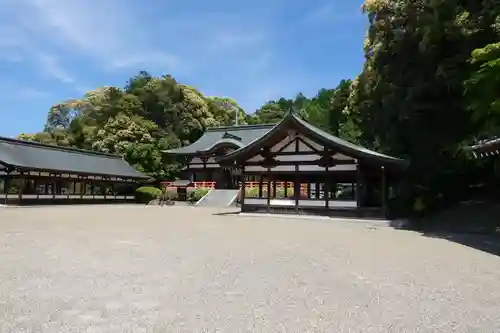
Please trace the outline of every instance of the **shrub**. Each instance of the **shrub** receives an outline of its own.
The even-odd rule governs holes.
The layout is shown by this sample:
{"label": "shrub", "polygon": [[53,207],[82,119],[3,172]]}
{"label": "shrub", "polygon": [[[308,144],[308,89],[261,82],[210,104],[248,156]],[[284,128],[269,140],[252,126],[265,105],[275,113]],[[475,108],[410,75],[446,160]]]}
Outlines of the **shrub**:
{"label": "shrub", "polygon": [[206,195],[209,191],[209,189],[207,188],[195,188],[197,189],[188,190],[187,195],[187,200],[193,203],[197,202],[198,201]]}
{"label": "shrub", "polygon": [[139,187],[136,191],[135,195],[136,197],[136,201],[140,203],[148,203],[152,201],[153,200],[157,199],[161,196],[162,192],[161,190],[155,187],[149,186],[142,186],[144,187]]}

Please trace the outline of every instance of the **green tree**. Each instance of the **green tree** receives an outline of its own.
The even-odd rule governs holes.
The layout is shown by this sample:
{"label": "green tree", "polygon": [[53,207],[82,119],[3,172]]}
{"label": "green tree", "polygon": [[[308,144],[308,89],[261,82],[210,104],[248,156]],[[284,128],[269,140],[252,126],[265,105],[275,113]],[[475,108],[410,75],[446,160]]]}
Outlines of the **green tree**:
{"label": "green tree", "polygon": [[179,171],[181,166],[171,157],[165,155],[162,151],[194,142],[207,127],[233,124],[236,109],[239,113],[240,123],[244,123],[246,114],[235,101],[227,98],[207,97],[191,86],[180,84],[170,75],[155,77],[144,71],[128,80],[124,88],[114,87],[103,87],[87,92],[82,98],[69,100],[55,105],[49,110],[44,131],[36,134],[21,134],[19,138],[51,144],[75,147],[113,153],[121,155],[140,170],[154,177],[161,179],[175,176]]}
{"label": "green tree", "polygon": [[480,134],[488,136],[500,134],[500,43],[494,43],[481,48],[477,49],[472,52],[471,64],[477,66],[477,69],[472,73],[470,78],[465,83],[470,109],[473,113],[473,119],[476,126],[478,127]]}
{"label": "green tree", "polygon": [[498,3],[492,0],[478,1],[410,0],[380,1],[365,1],[363,8],[370,21],[365,47],[366,60],[363,71],[353,84],[349,102],[349,116],[360,124],[360,142],[388,153],[410,159],[411,164],[405,178],[407,182],[403,189],[409,206],[418,198],[422,197],[427,208],[436,207],[441,204],[442,198],[450,199],[460,192],[457,187],[466,183],[456,178],[461,159],[457,155],[463,142],[472,132],[470,116],[464,96],[463,82],[470,74],[469,56],[473,50],[497,39],[493,26],[497,16]]}
{"label": "green tree", "polygon": [[214,118],[217,125],[222,126],[234,125],[237,117],[237,122],[240,126],[246,124],[246,114],[244,110],[239,106],[237,102],[230,98],[224,97],[211,97],[206,98],[210,114],[212,114]]}

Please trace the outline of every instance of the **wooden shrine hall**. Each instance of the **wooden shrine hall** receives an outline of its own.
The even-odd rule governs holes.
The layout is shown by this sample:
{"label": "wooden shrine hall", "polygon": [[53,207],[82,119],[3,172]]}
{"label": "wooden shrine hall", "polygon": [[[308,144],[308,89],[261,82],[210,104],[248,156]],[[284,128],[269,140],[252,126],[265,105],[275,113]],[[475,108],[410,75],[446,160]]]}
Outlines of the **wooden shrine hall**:
{"label": "wooden shrine hall", "polygon": [[71,148],[49,145],[33,142],[0,137],[0,204],[15,205],[63,204],[92,203],[105,203],[134,202],[136,189],[140,183],[149,180],[148,176],[141,173],[127,163],[122,157],[115,155]]}
{"label": "wooden shrine hall", "polygon": [[212,183],[215,189],[238,189],[241,179],[239,169],[231,168],[222,168],[216,161],[216,159],[229,153],[234,150],[244,147],[254,141],[258,139],[271,130],[276,124],[265,124],[263,125],[250,125],[228,126],[208,128],[200,138],[191,144],[183,147],[165,151],[168,154],[178,156],[186,162],[186,166],[183,171],[181,178],[188,180],[196,184],[201,184]]}
{"label": "wooden shrine hall", "polygon": [[261,212],[304,213],[326,215],[381,217],[387,214],[388,197],[390,185],[395,182],[407,166],[407,161],[379,153],[356,145],[334,136],[306,122],[290,111],[281,121],[255,140],[228,153],[217,157],[215,162],[222,167],[235,171],[241,178],[240,204],[242,212]]}

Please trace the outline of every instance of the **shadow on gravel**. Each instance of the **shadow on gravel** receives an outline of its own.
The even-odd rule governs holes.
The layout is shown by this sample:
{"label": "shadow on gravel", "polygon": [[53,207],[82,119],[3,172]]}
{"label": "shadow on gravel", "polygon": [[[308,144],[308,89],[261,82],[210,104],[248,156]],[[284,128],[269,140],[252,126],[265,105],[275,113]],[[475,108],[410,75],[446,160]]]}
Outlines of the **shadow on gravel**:
{"label": "shadow on gravel", "polygon": [[482,251],[498,256],[500,256],[500,235],[494,234],[469,234],[451,233],[439,232],[433,233],[423,233],[424,236],[428,237],[445,239],[466,246]]}
{"label": "shadow on gravel", "polygon": [[470,230],[432,230],[436,228],[428,228],[422,227],[421,223],[413,221],[405,221],[403,222],[391,222],[389,225],[395,229],[408,230],[418,232],[425,237],[438,238],[443,239],[495,255],[500,257],[500,235],[497,231],[477,229],[475,230],[468,229]]}
{"label": "shadow on gravel", "polygon": [[495,202],[481,201],[467,201],[459,203],[455,206],[431,216],[417,220],[410,220],[406,221],[400,225],[394,225],[395,228],[402,227],[402,229],[407,229],[419,232],[425,237],[440,238],[495,255],[500,257],[500,204]]}

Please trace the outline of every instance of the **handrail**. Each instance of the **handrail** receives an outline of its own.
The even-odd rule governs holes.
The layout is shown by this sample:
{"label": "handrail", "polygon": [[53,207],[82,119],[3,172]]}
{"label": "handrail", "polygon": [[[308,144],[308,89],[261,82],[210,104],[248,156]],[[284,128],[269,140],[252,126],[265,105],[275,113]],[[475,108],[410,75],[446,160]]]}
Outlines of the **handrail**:
{"label": "handrail", "polygon": [[[276,181],[275,183],[271,182],[271,187],[274,187],[274,184],[276,184],[276,188],[283,188],[285,187],[290,188],[294,188],[294,182],[288,181],[290,182],[280,181]],[[251,182],[245,182],[245,187],[248,188],[258,188],[260,183],[260,182],[253,181]],[[300,186],[302,190],[307,189],[308,183],[301,183]],[[263,184],[266,184],[263,188],[267,188],[267,183],[268,182],[263,182]]]}
{"label": "handrail", "polygon": [[[192,182],[192,185],[188,186],[187,189],[200,188],[215,189],[216,185],[216,181],[198,181],[196,182]],[[285,188],[285,187],[293,189],[294,187],[294,182],[290,181],[286,182],[284,181],[276,181],[271,183],[271,188]],[[255,181],[249,181],[245,183],[245,188],[258,188],[260,183]],[[170,186],[176,182],[174,181],[164,181],[160,183],[164,187],[169,187],[173,189],[178,188],[175,186]],[[307,191],[308,183],[301,183],[300,185],[301,191]],[[267,182],[263,182],[263,184],[266,184],[263,188],[263,190],[267,190]],[[240,186],[241,189],[241,183]]]}
{"label": "handrail", "polygon": [[[201,181],[199,182],[192,182],[190,186],[186,187],[189,189],[205,188],[210,189],[214,189],[217,182],[213,181]],[[164,181],[162,182],[161,183],[162,187],[168,187],[172,189],[176,189],[177,187],[171,185],[175,183],[175,181]]]}

